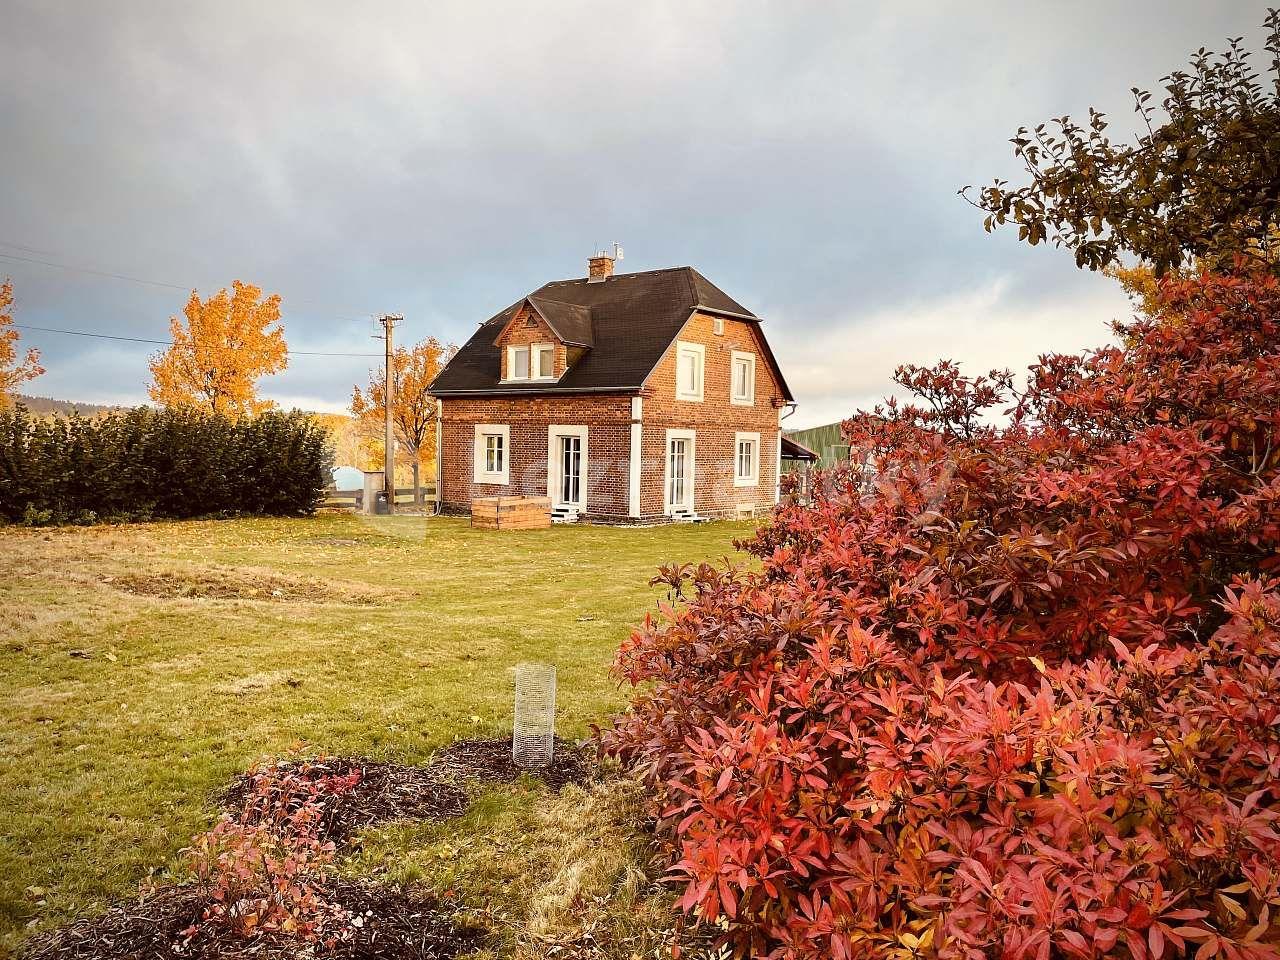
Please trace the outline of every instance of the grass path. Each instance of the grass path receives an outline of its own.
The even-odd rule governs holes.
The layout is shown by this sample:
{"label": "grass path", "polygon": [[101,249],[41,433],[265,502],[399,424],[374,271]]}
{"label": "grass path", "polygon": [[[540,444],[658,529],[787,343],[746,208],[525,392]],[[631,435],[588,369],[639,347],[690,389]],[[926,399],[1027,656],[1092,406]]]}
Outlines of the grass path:
{"label": "grass path", "polygon": [[[304,744],[311,752],[356,753],[415,762],[454,739],[510,730],[512,665],[523,658],[549,659],[559,664],[559,731],[574,737],[622,702],[606,671],[618,644],[660,597],[647,582],[661,562],[722,558],[749,527],[730,523],[647,529],[568,527],[517,533],[471,530],[464,520],[327,516],[296,520],[255,519],[54,530],[0,529],[0,951],[18,943],[33,922],[37,927],[101,908],[109,898],[130,894],[149,869],[171,863],[178,848],[210,819],[210,795],[253,760]],[[406,840],[398,847],[408,863],[416,854]],[[430,842],[446,842],[437,827]]]}

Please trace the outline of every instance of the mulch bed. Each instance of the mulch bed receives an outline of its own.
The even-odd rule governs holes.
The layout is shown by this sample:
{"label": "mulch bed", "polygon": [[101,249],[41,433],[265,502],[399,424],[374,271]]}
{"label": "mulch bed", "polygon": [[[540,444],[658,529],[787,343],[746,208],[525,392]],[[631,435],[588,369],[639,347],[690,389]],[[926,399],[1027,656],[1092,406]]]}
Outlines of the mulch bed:
{"label": "mulch bed", "polygon": [[336,960],[444,960],[472,952],[484,945],[485,932],[461,920],[454,911],[429,898],[389,887],[340,881],[325,891],[325,899],[353,913],[361,925],[350,928],[350,936],[330,948],[321,943],[309,943],[287,935],[266,933],[247,939],[205,928],[183,947],[183,932],[199,920],[204,902],[196,890],[187,886],[163,889],[140,900],[118,904],[99,917],[82,920],[35,938],[24,953],[26,960],[214,960],[253,958],[257,960],[309,960],[314,957]]}
{"label": "mulch bed", "polygon": [[511,739],[482,739],[460,740],[437,752],[432,759],[430,768],[440,774],[463,781],[471,780],[486,783],[509,783],[524,775],[539,779],[556,791],[571,783],[581,783],[590,778],[593,770],[593,760],[590,751],[572,742],[556,737],[552,765],[542,768],[524,768],[516,766],[512,760]]}
{"label": "mulch bed", "polygon": [[[510,739],[475,739],[459,741],[437,752],[427,766],[410,766],[352,757],[280,761],[264,770],[302,776],[312,781],[345,776],[358,770],[362,776],[354,788],[342,793],[322,794],[319,798],[323,808],[322,831],[324,838],[341,844],[361,829],[376,823],[398,819],[439,820],[463,814],[469,804],[466,783],[511,783],[523,774],[541,780],[554,790],[589,779],[593,768],[590,752],[572,742],[557,738],[552,765],[528,770],[514,765]],[[236,778],[220,798],[221,805],[235,816],[242,812],[253,785],[254,774],[244,774]]]}
{"label": "mulch bed", "polygon": [[[470,802],[462,787],[441,778],[432,768],[373,761],[357,757],[283,761],[264,769],[303,776],[311,780],[347,775],[358,769],[362,776],[353,789],[339,794],[321,794],[320,801],[323,809],[322,832],[324,838],[341,844],[363,828],[378,822],[401,819],[438,820],[463,814]],[[253,774],[245,774],[236,778],[220,798],[223,806],[234,815],[242,813],[253,783]]]}
{"label": "mulch bed", "polygon": [[[429,898],[394,888],[368,883],[339,882],[329,886],[324,898],[360,917],[360,926],[332,949],[282,934],[266,933],[247,939],[204,928],[184,947],[182,933],[198,921],[207,902],[192,885],[163,888],[142,899],[118,902],[100,917],[80,920],[34,939],[23,953],[26,960],[249,960],[329,960],[446,960],[478,949],[484,942],[484,931],[460,921],[456,912]],[[513,764],[510,739],[461,740],[439,751],[427,766],[410,766],[351,757],[283,761],[258,771],[297,775],[313,781],[361,772],[357,784],[344,792],[320,792],[323,838],[342,844],[370,824],[399,819],[437,820],[462,814],[470,804],[466,786],[477,783],[511,783],[524,774],[541,780],[554,790],[589,779],[594,768],[589,750],[557,738],[553,764],[543,769],[524,769]],[[254,774],[238,776],[218,799],[232,816],[242,815],[253,788]]]}

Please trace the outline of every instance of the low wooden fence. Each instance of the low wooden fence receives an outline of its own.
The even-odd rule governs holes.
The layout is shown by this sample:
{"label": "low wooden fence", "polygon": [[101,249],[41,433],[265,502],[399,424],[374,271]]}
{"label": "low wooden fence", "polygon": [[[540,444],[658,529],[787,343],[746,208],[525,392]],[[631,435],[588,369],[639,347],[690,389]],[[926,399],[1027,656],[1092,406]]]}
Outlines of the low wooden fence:
{"label": "low wooden fence", "polygon": [[[322,505],[326,508],[347,509],[362,513],[364,509],[364,493],[362,489],[343,490],[329,489],[326,493],[326,498]],[[395,493],[395,502],[397,506],[414,505],[415,499],[413,487],[397,487]],[[419,487],[419,494],[423,504],[429,504],[435,498],[435,486]]]}

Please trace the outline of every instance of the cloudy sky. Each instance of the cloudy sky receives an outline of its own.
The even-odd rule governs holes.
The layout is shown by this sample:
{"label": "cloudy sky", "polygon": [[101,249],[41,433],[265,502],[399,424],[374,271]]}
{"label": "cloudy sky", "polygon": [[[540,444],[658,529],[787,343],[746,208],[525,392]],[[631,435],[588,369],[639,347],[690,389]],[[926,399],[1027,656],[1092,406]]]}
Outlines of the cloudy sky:
{"label": "cloudy sky", "polygon": [[[1019,246],[1012,234],[984,234],[980,214],[955,195],[959,186],[1017,174],[1007,140],[1019,126],[1099,106],[1122,132],[1134,129],[1129,87],[1153,86],[1198,46],[1220,49],[1226,36],[1258,37],[1263,5],[1195,2],[1048,2],[666,3],[412,4],[165,2],[76,3],[8,0],[0,40],[0,275],[14,280],[17,323],[159,340],[193,287],[207,294],[240,278],[282,295],[287,338],[293,350],[374,353],[373,314],[403,313],[402,338],[464,340],[476,324],[547,280],[582,275],[592,246],[623,242],[626,271],[691,264],[760,315],[800,404],[794,426],[830,422],[889,393],[894,365],[952,357],[971,370],[1024,366],[1040,352],[1094,346],[1128,306],[1110,280],[1077,271],[1065,252]],[[144,401],[150,345],[23,330],[49,370],[29,392],[84,401]],[[296,356],[263,390],[284,404],[339,411],[374,359]]]}

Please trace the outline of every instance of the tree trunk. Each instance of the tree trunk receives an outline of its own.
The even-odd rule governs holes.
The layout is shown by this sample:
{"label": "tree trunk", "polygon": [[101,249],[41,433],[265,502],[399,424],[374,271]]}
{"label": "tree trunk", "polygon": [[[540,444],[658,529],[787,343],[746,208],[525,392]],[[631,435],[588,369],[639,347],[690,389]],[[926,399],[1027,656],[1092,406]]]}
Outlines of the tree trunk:
{"label": "tree trunk", "polygon": [[420,482],[420,463],[415,455],[412,464],[413,488],[414,488],[413,499],[415,506],[422,506]]}

